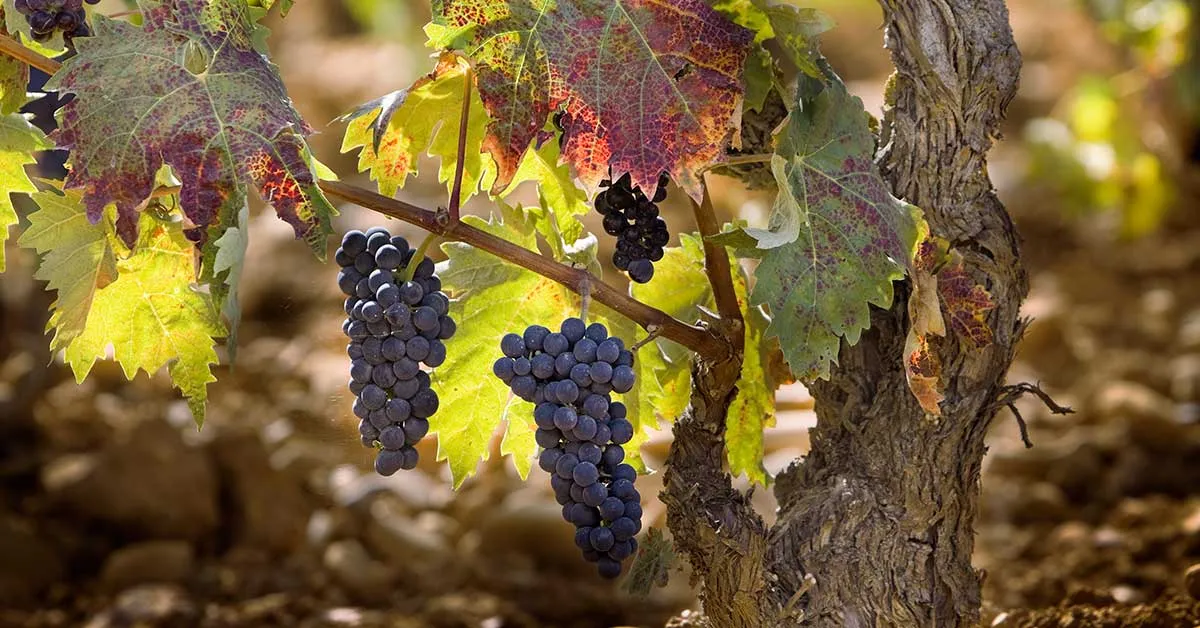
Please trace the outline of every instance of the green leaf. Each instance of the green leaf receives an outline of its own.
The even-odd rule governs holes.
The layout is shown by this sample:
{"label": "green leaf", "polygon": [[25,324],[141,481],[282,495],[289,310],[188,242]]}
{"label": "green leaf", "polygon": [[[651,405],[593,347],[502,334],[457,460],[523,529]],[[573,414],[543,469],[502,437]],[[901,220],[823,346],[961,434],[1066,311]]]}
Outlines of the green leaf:
{"label": "green leaf", "polygon": [[766,0],[754,0],[755,5],[766,14],[775,37],[781,49],[798,68],[810,76],[820,78],[822,74],[816,62],[816,43],[818,36],[832,29],[835,25],[834,21],[826,14],[816,9],[808,8],[803,9],[784,3],[768,5]]}
{"label": "green leaf", "polygon": [[827,377],[843,337],[852,345],[870,324],[868,304],[889,308],[893,297],[892,281],[903,277],[926,227],[918,209],[893,197],[872,160],[874,141],[861,100],[849,94],[842,83],[834,79],[813,97],[798,102],[782,132],[771,166],[780,188],[770,220],[771,231],[747,230],[765,251],[757,270],[752,302],[769,306],[773,319],[766,336],[779,338],[782,351],[794,374],[801,378]]}
{"label": "green leaf", "polygon": [[762,42],[775,36],[769,18],[750,0],[717,0],[712,3],[713,8],[729,17],[733,22],[750,30],[754,35],[754,44],[746,59],[742,74],[743,81],[745,85],[744,110],[752,110],[761,111],[769,92],[775,81],[775,65],[769,52],[762,46]]}
{"label": "green leaf", "polygon": [[[575,245],[569,257],[567,249],[588,235],[578,217],[587,215],[591,210],[586,193],[576,185],[568,166],[560,163],[560,152],[556,142],[546,142],[541,148],[526,152],[509,187],[501,193],[500,197],[508,197],[524,182],[536,183],[540,210],[536,213],[535,227],[549,244],[556,259],[565,259],[587,263],[585,259],[574,259],[580,247]],[[596,255],[592,250],[592,262]]]}
{"label": "green leaf", "polygon": [[[447,361],[433,372],[434,385],[442,399],[441,409],[431,420],[431,429],[438,437],[438,460],[448,460],[456,487],[476,471],[478,463],[487,458],[489,441],[502,419],[509,421],[501,451],[512,456],[519,472],[527,473],[536,450],[531,404],[512,397],[507,386],[492,374],[492,363],[500,356],[499,345],[501,337],[535,323],[544,324],[579,312],[579,298],[561,285],[463,243],[448,243],[442,246],[449,259],[438,268],[444,290],[454,298],[450,312],[458,323],[459,333],[447,342]],[[522,212],[509,210],[504,220],[483,221],[472,216],[464,217],[464,221],[533,251],[537,246],[531,218]]]}
{"label": "green leaf", "polygon": [[745,110],[761,111],[770,90],[777,85],[775,62],[770,53],[764,46],[764,42],[773,41],[781,52],[796,68],[812,77],[823,77],[817,62],[819,54],[816,46],[819,35],[833,28],[835,22],[828,16],[817,9],[801,9],[786,3],[771,2],[767,0],[715,0],[712,6],[738,24],[747,28],[754,33],[754,46],[747,58],[743,73],[743,79],[746,85]]}
{"label": "green leaf", "polygon": [[[506,333],[523,331],[528,325],[539,324],[554,327],[565,318],[579,315],[582,305],[580,297],[563,286],[471,246],[454,242],[441,246],[449,259],[437,268],[444,288],[453,298],[450,312],[458,323],[459,333],[447,342],[447,361],[435,370],[433,378],[442,400],[442,408],[431,420],[431,431],[438,435],[438,460],[448,460],[456,486],[475,472],[477,464],[488,456],[488,445],[501,420],[508,421],[500,452],[511,456],[522,478],[527,474],[537,450],[534,438],[533,405],[512,396],[504,383],[492,375],[492,363],[500,357],[499,342]],[[647,439],[646,429],[657,426],[655,410],[670,412],[678,405],[676,389],[665,390],[659,381],[669,366],[653,343],[639,351],[634,365],[638,379],[634,389],[623,397],[629,407],[629,419],[635,428],[635,438],[627,448],[630,463],[644,470],[637,447]],[[553,250],[565,250],[561,261],[572,254],[559,238],[550,238],[558,231],[543,231],[544,225],[561,222],[552,210],[528,211],[500,204],[502,218],[485,221],[472,216],[463,217],[465,222],[535,252],[539,233],[547,237]],[[603,322],[631,346],[636,327],[631,321],[594,303],[589,320]],[[689,399],[684,388],[680,412]]]}
{"label": "green leaf", "polygon": [[563,153],[587,187],[594,187],[612,171],[631,174],[634,185],[651,190],[664,170],[695,199],[702,195],[697,170],[721,157],[743,91],[741,74],[753,35],[698,0],[437,0],[433,1],[433,23],[427,30],[430,46],[461,49],[476,62],[479,92],[491,119],[483,147],[497,162],[498,176],[493,189],[506,189],[531,142],[541,137],[552,113],[562,110]]}
{"label": "green leaf", "polygon": [[[767,477],[762,465],[763,451],[763,430],[774,423],[774,394],[777,384],[769,375],[768,361],[771,349],[763,337],[769,321],[761,309],[750,305],[747,296],[747,277],[735,260],[731,259],[734,275],[734,285],[746,326],[743,369],[737,383],[737,393],[727,413],[726,449],[731,471],[735,474],[745,473],[750,480],[766,485]],[[715,301],[705,269],[705,258],[701,239],[696,235],[680,234],[680,247],[666,248],[662,261],[658,261],[655,276],[649,283],[633,285],[631,291],[635,298],[655,305],[672,316],[685,321],[698,320],[702,315],[700,308],[715,310]],[[674,402],[674,409],[681,413],[689,402],[690,384],[690,353],[670,341],[660,340],[661,349],[677,354],[683,367],[667,373],[665,378],[673,388],[673,395],[663,395]],[[682,381],[669,381],[682,375]]]}
{"label": "green leaf", "polygon": [[47,330],[53,329],[55,333],[50,345],[53,350],[59,350],[67,346],[83,332],[97,291],[117,279],[116,258],[103,226],[90,224],[81,208],[81,198],[78,192],[69,191],[63,195],[42,191],[32,196],[40,209],[29,216],[30,225],[19,238],[19,245],[33,249],[43,257],[35,274],[36,279],[48,282],[47,289],[57,291],[57,298],[52,305]]}
{"label": "green leaf", "polygon": [[92,37],[76,39],[77,52],[51,80],[46,89],[76,94],[63,110],[57,146],[71,151],[71,168],[65,186],[84,190],[89,219],[97,222],[110,202],[117,206],[117,232],[128,246],[137,240],[138,210],[153,192],[156,173],[163,164],[169,165],[181,181],[180,205],[189,222],[199,227],[230,221],[219,213],[239,210],[240,204],[228,202],[252,183],[283,220],[322,257],[334,210],[317,186],[313,161],[303,137],[313,131],[293,108],[276,68],[252,46],[253,23],[243,0],[176,0],[161,4],[147,0],[141,5],[145,28],[95,15]]}
{"label": "green leaf", "polygon": [[[27,101],[26,89],[29,77],[29,67],[22,62],[6,55],[0,55],[0,115],[6,116],[17,112]],[[3,26],[0,25],[0,37],[7,36]],[[0,271],[2,271],[2,264],[0,264]]]}
{"label": "green leaf", "polygon": [[765,486],[769,480],[762,462],[764,455],[764,429],[775,425],[775,392],[779,383],[772,377],[769,361],[772,350],[777,350],[773,343],[768,344],[764,336],[771,321],[760,308],[751,306],[748,301],[747,276],[733,260],[735,270],[734,285],[745,324],[745,333],[742,371],[737,384],[737,392],[728,410],[726,422],[726,449],[731,472],[736,475],[743,473],[752,481]]}
{"label": "green leaf", "polygon": [[[349,122],[341,148],[343,153],[359,149],[358,170],[369,171],[381,194],[392,197],[403,186],[409,177],[417,175],[418,162],[422,151],[440,159],[439,178],[451,191],[457,162],[457,148],[467,66],[454,54],[443,54],[433,72],[418,79],[410,88],[389,94],[359,107],[338,120]],[[461,201],[465,203],[478,190],[480,182],[494,177],[494,165],[481,152],[487,121],[478,92],[472,90],[472,112],[468,126]]]}
{"label": "green leaf", "polygon": [[6,269],[5,246],[10,228],[18,223],[18,217],[11,198],[12,193],[32,193],[37,190],[26,174],[24,167],[35,162],[32,152],[47,149],[50,145],[44,135],[25,118],[17,114],[0,115],[0,273]]}
{"label": "green leaf", "polygon": [[664,587],[668,584],[671,570],[678,559],[671,540],[666,538],[661,529],[651,527],[642,539],[637,553],[630,567],[629,575],[624,580],[622,588],[633,596],[647,597],[655,587]]}
{"label": "green leaf", "polygon": [[139,240],[132,252],[116,249],[122,245],[111,237],[107,220],[91,225],[76,193],[60,196],[41,192],[34,197],[43,208],[29,217],[33,226],[22,236],[22,243],[47,256],[36,275],[60,291],[50,323],[58,327],[53,347],[65,349],[65,359],[81,383],[97,360],[111,355],[131,380],[140,369],[152,374],[166,364],[174,383],[182,391],[198,425],[203,423],[207,384],[216,380],[209,367],[218,361],[213,342],[225,333],[211,297],[193,288],[194,274],[193,247],[183,234],[181,222],[164,222],[147,213],[140,216]]}
{"label": "green leaf", "polygon": [[216,250],[212,266],[214,277],[212,282],[214,299],[229,331],[226,346],[231,363],[236,359],[241,312],[238,294],[248,243],[249,206],[243,202],[241,210],[238,212],[236,226],[229,227],[214,244]]}

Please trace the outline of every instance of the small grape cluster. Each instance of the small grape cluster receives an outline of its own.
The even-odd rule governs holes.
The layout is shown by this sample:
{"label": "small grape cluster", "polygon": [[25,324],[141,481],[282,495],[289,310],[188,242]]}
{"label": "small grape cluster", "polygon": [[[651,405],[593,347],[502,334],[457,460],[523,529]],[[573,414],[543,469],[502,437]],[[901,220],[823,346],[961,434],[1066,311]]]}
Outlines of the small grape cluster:
{"label": "small grape cluster", "polygon": [[[24,16],[30,26],[33,39],[40,42],[49,40],[56,31],[62,31],[65,38],[83,37],[91,34],[85,11],[80,0],[15,0],[15,9]],[[88,4],[96,4],[100,0],[86,0]]]}
{"label": "small grape cluster", "polygon": [[665,173],[660,176],[657,188],[652,198],[647,198],[640,188],[631,188],[631,175],[625,174],[614,183],[610,180],[605,180],[600,184],[604,189],[595,198],[595,208],[603,217],[603,227],[606,233],[617,237],[616,249],[612,258],[614,265],[620,270],[628,272],[630,279],[638,283],[647,283],[653,276],[654,270],[653,263],[662,259],[665,247],[671,237],[666,224],[659,214],[658,203],[666,198],[668,177]]}
{"label": "small grape cluster", "polygon": [[596,563],[601,576],[613,579],[621,574],[621,562],[636,552],[642,514],[639,494],[634,485],[636,470],[624,462],[625,452],[622,446],[633,438],[634,430],[623,403],[611,400],[611,393],[626,393],[634,386],[633,355],[618,337],[610,337],[603,323],[585,324],[581,318],[567,318],[556,333],[541,325],[529,326],[521,336],[510,332],[501,339],[502,357],[494,363],[493,372],[508,385],[516,396],[535,404],[536,441],[543,450],[539,457],[539,467],[551,474],[551,483],[565,519],[576,526],[575,542],[587,560]]}
{"label": "small grape cluster", "polygon": [[445,340],[456,334],[456,324],[448,315],[450,299],[443,293],[431,259],[423,257],[417,262],[409,281],[403,278],[416,253],[402,236],[391,236],[385,228],[372,228],[366,232],[352,231],[346,233],[334,259],[342,268],[337,279],[340,289],[346,294],[344,332],[351,340],[346,350],[351,360],[349,389],[357,396],[352,411],[361,419],[359,429],[363,445],[378,448],[374,469],[386,477],[402,469],[414,469],[419,459],[415,446],[429,430],[428,418],[438,410],[439,398],[430,385],[430,378],[420,365],[435,368],[446,360]]}

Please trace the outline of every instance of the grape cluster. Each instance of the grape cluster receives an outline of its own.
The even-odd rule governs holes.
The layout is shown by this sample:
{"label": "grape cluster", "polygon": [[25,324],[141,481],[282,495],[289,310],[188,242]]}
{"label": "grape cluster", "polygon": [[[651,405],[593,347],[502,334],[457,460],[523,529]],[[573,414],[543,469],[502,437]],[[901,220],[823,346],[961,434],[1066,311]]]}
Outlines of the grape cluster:
{"label": "grape cluster", "polygon": [[551,474],[551,483],[565,519],[576,526],[575,542],[587,560],[597,563],[599,572],[604,578],[615,578],[622,572],[621,562],[636,552],[642,513],[639,494],[634,485],[636,470],[624,462],[625,452],[622,446],[633,438],[634,430],[623,403],[611,400],[611,393],[626,393],[634,386],[633,355],[618,337],[610,337],[603,323],[586,324],[579,318],[567,318],[556,333],[541,325],[529,326],[521,336],[510,332],[501,339],[502,356],[494,363],[493,372],[508,385],[516,396],[535,404],[536,441],[543,450],[539,457],[539,467]]}
{"label": "grape cluster", "polygon": [[[83,37],[91,34],[86,15],[81,0],[15,0],[15,9],[24,16],[31,28],[32,36],[35,41],[46,41],[52,37],[55,31],[61,30],[65,38]],[[100,0],[86,0],[88,4],[96,4]]]}
{"label": "grape cluster", "polygon": [[668,243],[670,236],[666,223],[659,215],[658,203],[666,198],[668,178],[665,173],[660,176],[657,188],[652,198],[647,198],[640,188],[631,188],[631,175],[625,174],[614,183],[610,180],[602,181],[601,185],[604,189],[595,198],[595,208],[603,217],[603,227],[606,233],[617,237],[616,249],[611,260],[619,270],[628,271],[630,279],[641,284],[650,281],[654,273],[653,263],[662,259],[664,252],[663,247]]}
{"label": "grape cluster", "polygon": [[344,332],[351,340],[346,350],[351,360],[349,389],[357,396],[352,411],[361,419],[359,429],[364,446],[379,448],[374,469],[384,477],[417,466],[418,453],[413,446],[429,431],[428,418],[438,410],[439,398],[430,385],[430,378],[420,365],[435,368],[447,358],[444,342],[456,333],[456,324],[448,315],[449,299],[442,291],[432,260],[422,257],[413,270],[411,281],[402,278],[416,253],[402,236],[391,236],[385,228],[372,228],[366,232],[348,231],[334,257],[342,268],[338,277],[339,288],[346,294]]}

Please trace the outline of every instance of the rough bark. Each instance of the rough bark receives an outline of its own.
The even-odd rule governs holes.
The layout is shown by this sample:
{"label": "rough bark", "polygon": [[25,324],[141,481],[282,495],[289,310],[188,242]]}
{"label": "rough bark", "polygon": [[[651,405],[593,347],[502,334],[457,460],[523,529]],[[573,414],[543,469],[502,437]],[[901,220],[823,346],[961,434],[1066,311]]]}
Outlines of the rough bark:
{"label": "rough bark", "polygon": [[735,385],[742,365],[737,357],[718,363],[699,362],[693,371],[692,401],[688,410],[674,424],[674,440],[667,460],[661,499],[667,507],[668,524],[677,547],[687,554],[695,574],[703,576],[704,584],[701,595],[705,613],[713,626],[736,628],[759,628],[773,613],[768,606],[765,560],[767,547],[765,525],[746,497],[732,488],[730,476],[723,471],[725,419],[728,408],[736,392]]}
{"label": "rough bark", "polygon": [[986,154],[1017,85],[1020,63],[1003,0],[884,0],[887,45],[898,70],[890,90],[879,163],[895,194],[923,208],[933,232],[948,239],[964,256],[974,278],[991,292],[997,305],[988,318],[996,340],[992,346],[976,351],[952,336],[940,345],[947,389],[941,419],[928,419],[906,387],[902,353],[907,330],[906,289],[898,290],[896,304],[888,311],[874,311],[871,332],[855,347],[843,347],[833,378],[812,385],[819,425],[812,433],[812,453],[779,477],[776,491],[781,503],[780,520],[771,535],[770,568],[780,579],[783,591],[796,590],[800,575],[811,572],[817,582],[804,605],[808,624],[823,626],[965,626],[977,623],[980,604],[980,577],[970,564],[985,434],[1020,332],[1019,308],[1027,289],[1015,231],[986,174]]}
{"label": "rough bark", "polygon": [[[1016,91],[1020,62],[1003,0],[883,0],[887,40],[897,71],[890,89],[878,161],[895,194],[921,207],[934,233],[950,240],[977,281],[992,293],[996,306],[987,317],[996,339],[992,346],[974,350],[951,335],[940,344],[946,387],[941,419],[927,418],[907,388],[902,355],[907,328],[907,285],[898,284],[893,308],[873,311],[871,330],[853,347],[843,345],[832,379],[811,385],[819,423],[811,434],[812,452],[777,478],[780,519],[765,539],[762,522],[722,472],[724,410],[732,396],[736,371],[728,364],[699,364],[694,375],[693,407],[676,424],[663,495],[674,540],[703,582],[704,611],[713,627],[805,624],[813,626],[970,626],[978,622],[981,578],[970,564],[985,434],[1021,329],[1018,311],[1027,289],[1015,231],[987,176],[986,159],[1006,107]],[[811,589],[803,590],[806,574],[816,579]]]}

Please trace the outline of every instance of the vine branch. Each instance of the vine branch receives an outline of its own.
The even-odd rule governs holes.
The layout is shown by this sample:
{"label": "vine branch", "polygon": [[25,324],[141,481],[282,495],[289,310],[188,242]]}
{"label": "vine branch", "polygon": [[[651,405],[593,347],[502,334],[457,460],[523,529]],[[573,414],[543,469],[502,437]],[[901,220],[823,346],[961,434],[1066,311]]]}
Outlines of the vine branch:
{"label": "vine branch", "polygon": [[[703,197],[700,203],[692,202],[696,221],[702,239],[705,256],[705,269],[711,285],[719,314],[724,321],[734,323],[734,327],[740,328],[743,321],[732,279],[732,268],[729,261],[729,257],[724,247],[711,241],[709,238],[718,234],[720,229],[712,203],[711,196],[706,180],[702,176]],[[736,345],[740,347],[742,343],[739,339]]]}
{"label": "vine branch", "polygon": [[[457,220],[463,165],[462,155],[465,150],[465,131],[469,105],[464,104],[459,143],[460,156],[450,203],[452,221],[439,220],[436,212],[361,188],[336,181],[322,181],[318,183],[325,193],[384,215],[407,222],[446,239],[464,242],[561,284],[578,293],[582,285],[590,285],[590,297],[648,329],[656,327],[661,330],[660,335],[679,343],[706,357],[719,358],[728,354],[728,345],[704,328],[686,324],[658,309],[636,300],[601,281],[585,270],[572,268],[466,224]],[[0,36],[0,52],[51,74],[57,73],[62,64],[22,45],[10,37]],[[465,100],[469,104],[470,74],[468,74],[468,90]]]}
{"label": "vine branch", "polygon": [[661,335],[710,358],[724,357],[728,350],[726,344],[703,328],[688,325],[655,308],[636,300],[601,281],[585,270],[572,268],[462,222],[440,223],[432,211],[358,187],[335,181],[322,181],[319,186],[328,194],[384,215],[407,222],[449,240],[464,242],[554,281],[578,293],[585,282],[590,286],[590,297],[616,311],[646,328],[656,325],[662,329]]}
{"label": "vine branch", "polygon": [[56,60],[45,56],[21,44],[10,37],[0,35],[0,52],[49,74],[55,74],[62,64]]}

